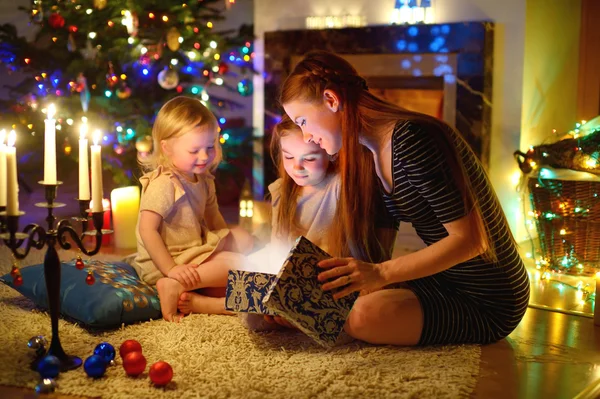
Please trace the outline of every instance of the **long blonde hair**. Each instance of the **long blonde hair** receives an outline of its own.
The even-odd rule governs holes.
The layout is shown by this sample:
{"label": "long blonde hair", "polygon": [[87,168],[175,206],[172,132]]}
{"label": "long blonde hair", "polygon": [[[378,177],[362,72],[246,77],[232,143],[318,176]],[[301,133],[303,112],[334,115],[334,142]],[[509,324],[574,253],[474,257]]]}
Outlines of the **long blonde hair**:
{"label": "long blonde hair", "polygon": [[[463,163],[459,158],[458,149],[453,140],[452,127],[437,119],[426,115],[406,110],[379,98],[369,92],[365,81],[350,63],[335,54],[325,51],[315,51],[309,53],[298,63],[282,85],[280,99],[282,105],[296,100],[316,104],[322,104],[324,91],[330,89],[339,96],[341,117],[342,147],[339,153],[339,165],[341,177],[341,196],[335,220],[338,225],[335,230],[342,245],[342,253],[361,259],[373,261],[380,257],[380,244],[376,238],[373,220],[379,205],[373,193],[378,191],[373,155],[368,149],[359,143],[360,134],[368,135],[379,130],[384,126],[393,126],[398,120],[405,120],[428,123],[439,128],[432,131],[450,166],[451,172],[463,198],[466,213],[474,212],[473,227],[483,240],[484,258],[489,261],[496,260],[496,248],[491,243],[491,235],[489,227],[484,221],[478,197],[473,188]],[[456,134],[457,139],[465,141],[460,134]],[[470,149],[469,145],[465,142],[465,146]],[[384,140],[380,137],[375,139]]]}
{"label": "long blonde hair", "polygon": [[172,168],[172,162],[164,152],[161,145],[161,141],[179,137],[192,130],[198,127],[205,127],[214,132],[215,136],[214,146],[216,154],[212,163],[209,167],[210,172],[214,172],[222,159],[222,150],[217,132],[218,130],[218,124],[216,118],[213,113],[198,100],[193,98],[183,96],[179,96],[170,100],[163,105],[159,111],[152,129],[153,150],[151,154],[139,161],[143,170],[146,172],[151,171],[160,166],[168,168]]}
{"label": "long blonde hair", "polygon": [[[302,130],[290,119],[288,115],[284,114],[280,122],[275,125],[271,139],[270,148],[271,157],[278,170],[278,175],[282,180],[281,184],[278,216],[275,222],[274,231],[278,237],[289,241],[301,234],[301,227],[299,226],[296,213],[298,197],[301,191],[301,187],[297,185],[289,174],[286,172],[283,161],[281,142],[281,138],[289,135],[296,134],[302,136]],[[338,244],[331,239],[331,228],[326,240],[330,254],[334,256],[341,256]],[[327,174],[336,173],[334,162],[329,162]]]}

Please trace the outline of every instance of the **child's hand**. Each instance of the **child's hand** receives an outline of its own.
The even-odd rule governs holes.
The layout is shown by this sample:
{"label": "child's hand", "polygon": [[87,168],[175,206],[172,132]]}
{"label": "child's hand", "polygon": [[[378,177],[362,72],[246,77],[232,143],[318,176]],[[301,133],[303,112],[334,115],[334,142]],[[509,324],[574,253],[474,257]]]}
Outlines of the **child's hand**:
{"label": "child's hand", "polygon": [[200,283],[200,277],[197,271],[197,264],[185,264],[174,266],[168,273],[168,277],[176,280],[185,287],[183,289],[189,290],[197,288]]}

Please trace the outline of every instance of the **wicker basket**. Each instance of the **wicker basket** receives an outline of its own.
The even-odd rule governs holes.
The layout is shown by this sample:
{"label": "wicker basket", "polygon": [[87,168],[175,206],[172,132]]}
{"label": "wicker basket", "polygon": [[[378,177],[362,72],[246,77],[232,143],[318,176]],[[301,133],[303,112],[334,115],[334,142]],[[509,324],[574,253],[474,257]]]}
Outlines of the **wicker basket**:
{"label": "wicker basket", "polygon": [[600,181],[584,180],[586,181],[554,179],[529,178],[528,185],[532,206],[535,216],[542,256],[549,262],[549,266],[553,269],[569,273],[591,275],[600,269]]}

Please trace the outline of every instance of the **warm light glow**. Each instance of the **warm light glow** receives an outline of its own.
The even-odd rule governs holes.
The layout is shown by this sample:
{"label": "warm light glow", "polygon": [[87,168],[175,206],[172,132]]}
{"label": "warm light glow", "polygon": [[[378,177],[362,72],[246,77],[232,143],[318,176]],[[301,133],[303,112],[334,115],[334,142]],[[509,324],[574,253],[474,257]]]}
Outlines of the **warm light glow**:
{"label": "warm light glow", "polygon": [[1,130],[0,131],[0,145],[3,145],[6,139],[6,131],[7,130],[3,129]]}
{"label": "warm light glow", "polygon": [[50,104],[48,107],[47,111],[47,115],[48,119],[53,119],[55,114],[56,114],[56,109],[54,104]]}
{"label": "warm light glow", "polygon": [[11,130],[8,136],[7,145],[9,147],[14,147],[16,140],[16,134],[15,130]]}
{"label": "warm light glow", "polygon": [[88,131],[88,127],[87,123],[82,123],[80,127],[80,139],[86,139],[86,138]]}
{"label": "warm light glow", "polygon": [[100,130],[95,130],[93,134],[93,139],[94,145],[99,145],[99,144],[102,134]]}

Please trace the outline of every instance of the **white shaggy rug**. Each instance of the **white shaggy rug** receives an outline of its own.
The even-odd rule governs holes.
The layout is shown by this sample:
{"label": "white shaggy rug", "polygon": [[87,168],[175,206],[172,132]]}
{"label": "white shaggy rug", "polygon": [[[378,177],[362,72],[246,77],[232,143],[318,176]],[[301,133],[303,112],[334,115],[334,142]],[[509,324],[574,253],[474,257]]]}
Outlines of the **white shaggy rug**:
{"label": "white shaggy rug", "polygon": [[[405,348],[369,345],[355,341],[329,350],[321,348],[300,333],[292,331],[280,331],[265,333],[250,333],[235,316],[190,315],[178,324],[157,320],[100,333],[91,332],[61,319],[59,330],[62,344],[66,352],[84,358],[90,356],[98,343],[105,341],[117,348],[125,339],[135,339],[141,343],[148,366],[142,375],[136,378],[126,376],[117,353],[117,365],[108,368],[105,376],[99,379],[89,378],[82,368],[63,373],[57,379],[58,393],[110,398],[323,398],[468,398],[476,386],[481,348],[476,345],[449,346],[422,348]],[[33,336],[43,335],[50,339],[50,319],[46,313],[33,307],[33,303],[0,282],[0,384],[33,388],[39,381],[39,375],[28,367],[33,355],[26,342]],[[149,365],[160,360],[170,363],[174,371],[173,381],[165,387],[159,389],[151,384],[148,374]],[[10,272],[10,255],[3,245],[0,249],[0,274]],[[21,266],[42,262],[43,253],[34,250]],[[61,258],[67,260],[73,258],[73,253],[60,252]],[[117,258],[113,255],[100,257],[109,260]]]}

